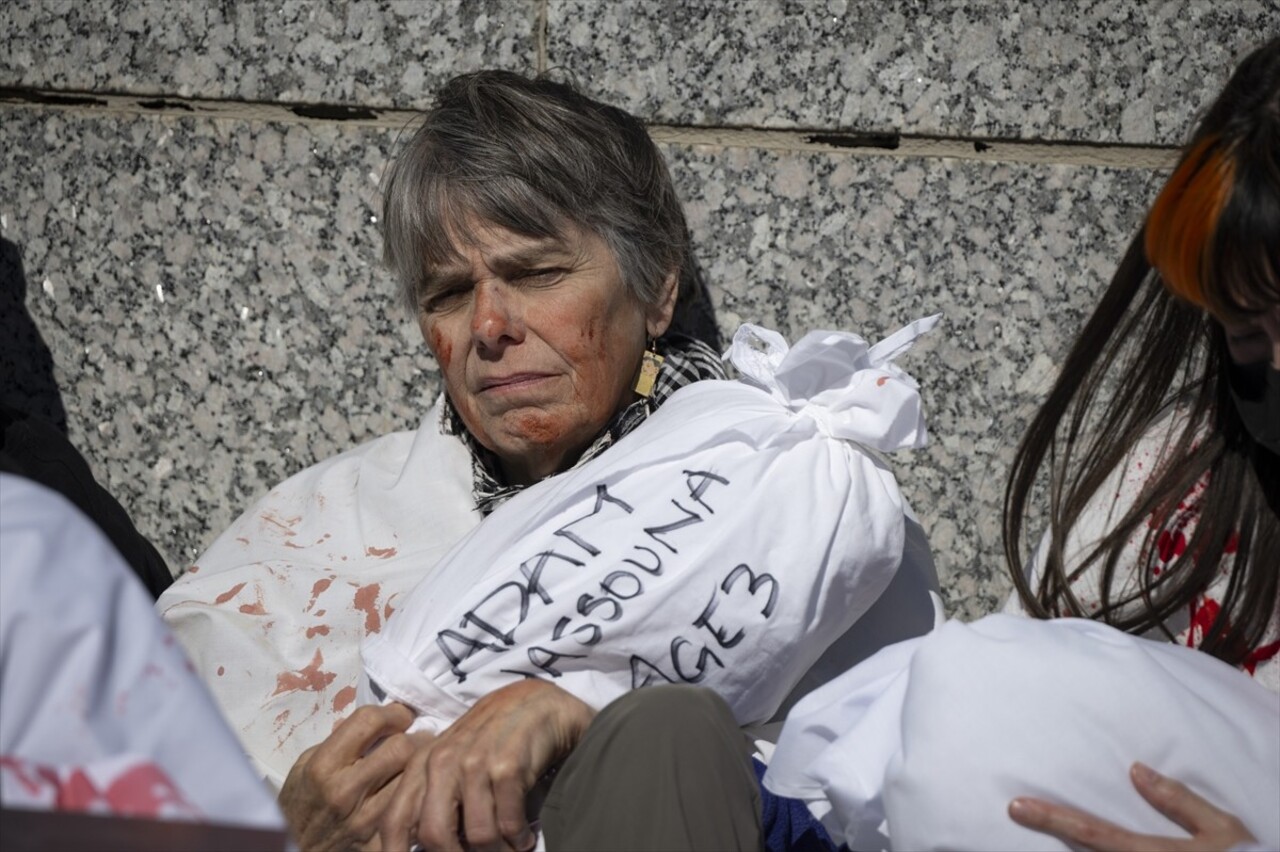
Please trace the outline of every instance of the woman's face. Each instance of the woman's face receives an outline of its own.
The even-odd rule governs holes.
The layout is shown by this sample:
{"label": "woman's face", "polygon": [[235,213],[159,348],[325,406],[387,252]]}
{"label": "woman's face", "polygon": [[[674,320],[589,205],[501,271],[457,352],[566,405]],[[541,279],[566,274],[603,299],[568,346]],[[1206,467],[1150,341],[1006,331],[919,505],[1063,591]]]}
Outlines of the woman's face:
{"label": "woman's face", "polygon": [[472,222],[473,242],[456,245],[459,261],[435,269],[421,297],[419,326],[442,371],[447,391],[471,435],[500,458],[507,478],[514,483],[528,484],[570,466],[616,412],[634,399],[633,384],[647,336],[658,337],[668,326],[674,304],[675,276],[668,279],[669,298],[647,310],[624,286],[613,255],[601,238],[585,229],[569,228],[561,239],[533,239],[492,224]]}
{"label": "woman's face", "polygon": [[1243,366],[1267,362],[1275,369],[1280,370],[1280,305],[1275,305],[1271,309],[1246,320],[1235,320],[1219,319],[1225,332],[1229,354],[1235,364]]}

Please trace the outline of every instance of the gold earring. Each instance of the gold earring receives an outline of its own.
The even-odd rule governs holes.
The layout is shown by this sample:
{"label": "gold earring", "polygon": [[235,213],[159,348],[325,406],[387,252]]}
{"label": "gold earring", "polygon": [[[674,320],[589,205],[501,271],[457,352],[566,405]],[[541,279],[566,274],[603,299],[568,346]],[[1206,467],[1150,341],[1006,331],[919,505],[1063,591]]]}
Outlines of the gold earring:
{"label": "gold earring", "polygon": [[643,354],[639,372],[634,387],[635,392],[642,397],[647,398],[651,395],[662,365],[665,359],[656,352],[656,343],[650,339],[647,350]]}

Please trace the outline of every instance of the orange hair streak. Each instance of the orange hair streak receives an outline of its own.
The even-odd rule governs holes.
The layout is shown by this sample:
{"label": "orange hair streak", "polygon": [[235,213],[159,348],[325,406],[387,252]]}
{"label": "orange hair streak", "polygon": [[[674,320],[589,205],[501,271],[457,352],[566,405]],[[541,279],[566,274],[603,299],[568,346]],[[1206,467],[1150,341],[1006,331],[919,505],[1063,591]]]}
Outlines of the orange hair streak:
{"label": "orange hair streak", "polygon": [[1234,164],[1220,145],[1218,136],[1210,136],[1198,143],[1182,160],[1152,206],[1146,222],[1144,249],[1149,263],[1157,269],[1166,287],[1175,295],[1209,311],[1216,300],[1206,292],[1207,264],[1219,217],[1230,195],[1234,174]]}

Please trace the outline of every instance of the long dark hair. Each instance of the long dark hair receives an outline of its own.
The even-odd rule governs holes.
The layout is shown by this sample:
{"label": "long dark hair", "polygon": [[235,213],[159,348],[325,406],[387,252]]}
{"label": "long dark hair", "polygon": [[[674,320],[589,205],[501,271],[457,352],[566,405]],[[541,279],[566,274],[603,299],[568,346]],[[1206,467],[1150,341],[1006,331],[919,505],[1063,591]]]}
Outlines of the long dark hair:
{"label": "long dark hair", "polygon": [[[1200,644],[1201,649],[1238,665],[1262,639],[1280,601],[1280,458],[1257,443],[1246,429],[1229,394],[1230,366],[1224,330],[1212,316],[1241,316],[1280,301],[1280,39],[1273,39],[1244,60],[1202,120],[1143,228],[1133,240],[1100,303],[1077,338],[1043,407],[1033,420],[1015,456],[1004,500],[1004,551],[1023,605],[1036,617],[1093,616],[1131,633],[1158,630],[1173,638],[1164,622],[1188,606],[1214,581],[1233,553],[1225,595]],[[1108,498],[1101,490],[1160,419],[1173,416],[1169,441],[1135,501],[1079,559],[1065,559],[1065,540],[1092,501]],[[1048,484],[1048,540],[1035,586],[1024,568],[1026,520],[1038,481]],[[1159,537],[1191,493],[1200,487],[1196,527],[1181,553],[1156,572]],[[1073,581],[1092,568],[1099,570],[1099,606],[1087,609],[1071,588]],[[1114,582],[1132,570],[1123,553],[1141,537],[1136,585]]]}

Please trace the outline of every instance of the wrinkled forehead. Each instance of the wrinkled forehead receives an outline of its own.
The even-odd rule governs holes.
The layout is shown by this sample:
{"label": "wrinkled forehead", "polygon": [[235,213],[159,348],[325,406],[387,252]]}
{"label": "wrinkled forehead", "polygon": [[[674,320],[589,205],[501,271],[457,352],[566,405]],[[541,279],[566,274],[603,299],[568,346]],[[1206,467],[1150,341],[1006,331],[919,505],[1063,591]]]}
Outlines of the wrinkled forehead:
{"label": "wrinkled forehead", "polygon": [[421,235],[424,261],[428,270],[461,264],[467,250],[509,243],[521,245],[570,245],[582,231],[582,227],[526,185],[511,180],[508,186],[487,186],[438,180],[432,182],[425,193]]}

